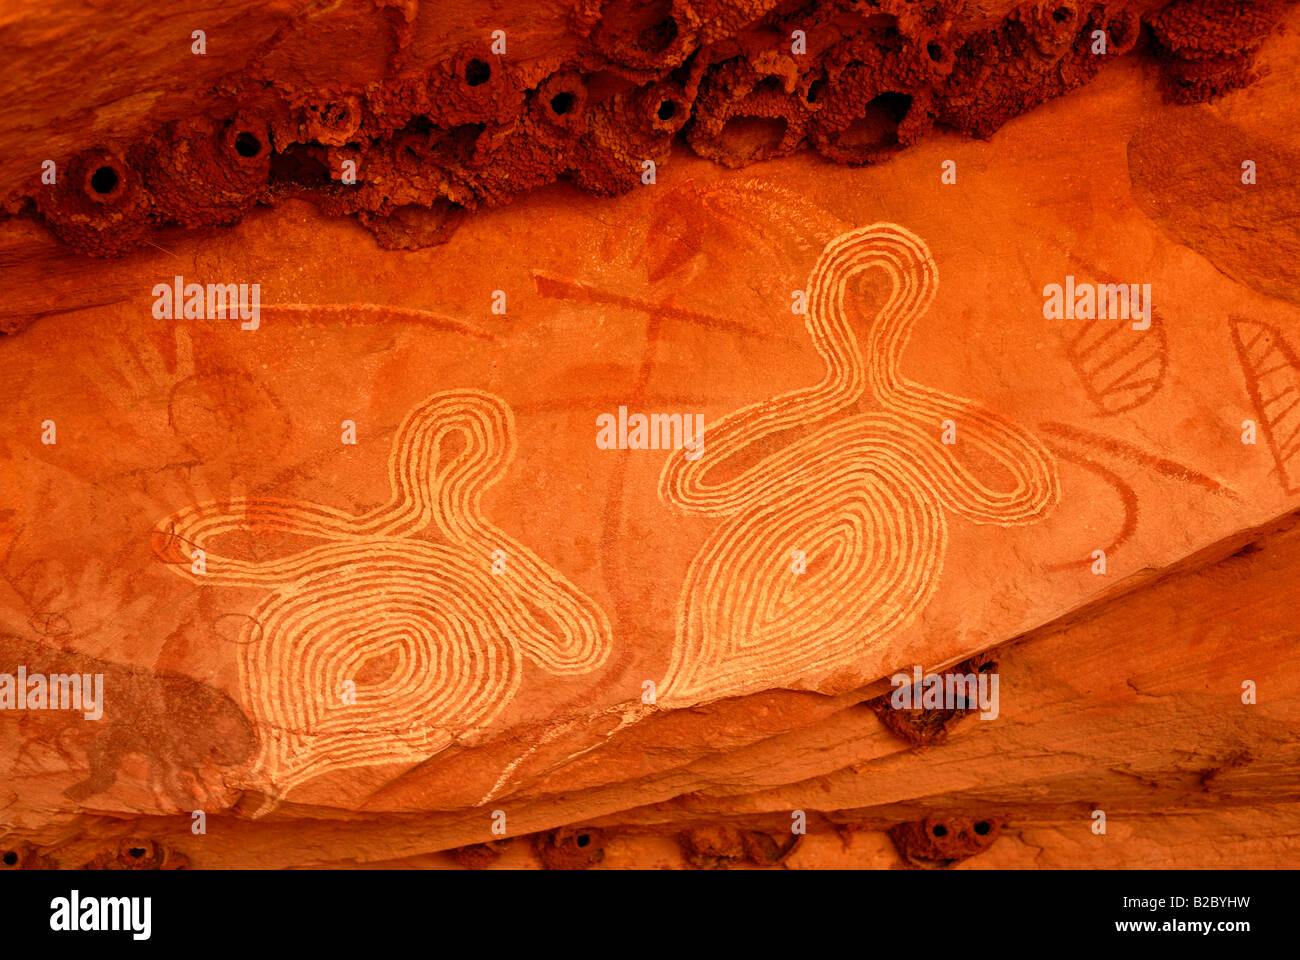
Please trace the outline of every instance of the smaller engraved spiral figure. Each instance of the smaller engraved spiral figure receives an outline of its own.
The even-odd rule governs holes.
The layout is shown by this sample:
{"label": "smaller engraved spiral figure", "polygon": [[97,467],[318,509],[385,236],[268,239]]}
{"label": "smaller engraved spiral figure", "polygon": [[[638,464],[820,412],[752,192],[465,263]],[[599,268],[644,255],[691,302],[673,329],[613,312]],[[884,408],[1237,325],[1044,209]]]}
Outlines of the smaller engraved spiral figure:
{"label": "smaller engraved spiral figure", "polygon": [[[947,542],[946,510],[979,524],[1027,524],[1042,518],[1060,496],[1055,460],[1034,435],[977,403],[914,383],[901,374],[900,360],[915,322],[928,309],[937,288],[937,270],[925,242],[900,226],[884,222],[845,233],[827,244],[809,280],[807,328],[827,368],[822,382],[743,407],[707,428],[706,452],[694,462],[674,453],[660,479],[660,498],[684,511],[722,519],[692,561],[679,601],[676,642],[658,702],[692,703],[808,681],[852,663],[912,620],[932,597],[940,576]],[[892,291],[859,344],[845,312],[845,291],[850,281],[870,268],[882,268],[892,281]],[[990,489],[962,461],[973,451],[977,462],[996,464],[1012,483],[1004,490]],[[941,443],[941,424],[955,423],[959,445]],[[806,556],[806,573],[793,576],[791,557]],[[859,412],[868,391],[882,410]]]}
{"label": "smaller engraved spiral figure", "polygon": [[[603,610],[534,554],[484,521],[480,508],[482,493],[500,478],[514,454],[514,424],[508,404],[492,394],[461,389],[433,395],[406,416],[388,459],[392,496],[386,505],[357,517],[322,505],[268,498],[215,501],[180,510],[157,525],[156,550],[179,574],[205,584],[261,588],[269,591],[252,612],[239,643],[242,696],[259,723],[262,743],[257,766],[277,796],[324,772],[359,766],[422,760],[492,722],[518,689],[524,655],[554,674],[584,674],[602,665],[610,649],[610,628]],[[288,533],[319,542],[271,561],[241,560],[218,553],[220,536],[241,531]],[[202,549],[206,570],[195,573],[191,558]]]}

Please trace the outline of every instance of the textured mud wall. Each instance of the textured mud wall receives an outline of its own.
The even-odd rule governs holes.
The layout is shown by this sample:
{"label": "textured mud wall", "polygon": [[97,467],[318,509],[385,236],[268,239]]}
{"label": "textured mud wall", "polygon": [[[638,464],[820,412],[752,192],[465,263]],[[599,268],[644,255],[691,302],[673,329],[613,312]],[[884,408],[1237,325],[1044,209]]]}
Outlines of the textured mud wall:
{"label": "textured mud wall", "polygon": [[[50,64],[19,55],[0,74],[31,99],[26,121],[0,184],[1,210],[34,214],[79,252],[110,256],[153,240],[159,227],[233,224],[254,205],[305,197],[330,214],[355,214],[386,248],[415,248],[446,241],[467,210],[502,204],[562,177],[597,195],[620,194],[643,182],[679,133],[700,156],[739,167],[809,147],[838,164],[875,163],[919,141],[938,124],[986,137],[1012,117],[1090,81],[1107,61],[1142,46],[1164,70],[1167,97],[1184,102],[1204,100],[1250,82],[1253,53],[1275,23],[1285,0],[988,4],[899,0],[797,3],[768,0],[580,0],[498,10],[481,3],[456,4],[454,12],[413,0],[353,0],[333,6],[286,3],[256,9],[176,10],[161,21],[131,10],[90,15],[60,7],[0,23],[0,49],[32,50],[54,35],[61,40]],[[73,112],[71,129],[49,130],[50,114],[85,96],[97,121]],[[102,58],[105,79],[89,92],[72,71]],[[41,160],[54,161],[57,179],[43,182]],[[134,45],[144,63],[123,60]]]}

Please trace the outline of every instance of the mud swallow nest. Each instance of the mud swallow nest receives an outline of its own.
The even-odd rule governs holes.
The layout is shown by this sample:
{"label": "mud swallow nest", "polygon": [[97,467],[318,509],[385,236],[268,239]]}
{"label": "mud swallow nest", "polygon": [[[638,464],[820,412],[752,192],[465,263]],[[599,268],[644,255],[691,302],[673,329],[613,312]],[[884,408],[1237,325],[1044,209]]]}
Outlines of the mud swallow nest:
{"label": "mud swallow nest", "polygon": [[1250,82],[1253,54],[1276,23],[1287,0],[1027,3],[994,20],[975,17],[964,1],[862,0],[574,0],[568,16],[570,47],[546,63],[494,54],[486,37],[413,68],[412,25],[421,11],[413,0],[395,17],[392,3],[378,0],[358,15],[391,21],[394,52],[382,77],[355,77],[348,88],[310,91],[235,74],[195,101],[193,114],[119,145],[93,145],[61,161],[56,185],[33,181],[0,205],[9,214],[35,214],[72,247],[92,255],[114,255],[142,244],[158,227],[231,224],[252,207],[288,197],[308,199],[329,214],[356,216],[386,248],[416,248],[446,241],[468,210],[502,204],[563,177],[595,195],[617,195],[641,184],[650,164],[662,163],[677,137],[702,156],[733,168],[809,148],[839,164],[870,164],[916,143],[938,124],[983,138],[1014,116],[1093,79],[1106,60],[1138,48],[1159,63],[1170,100],[1201,101]]}

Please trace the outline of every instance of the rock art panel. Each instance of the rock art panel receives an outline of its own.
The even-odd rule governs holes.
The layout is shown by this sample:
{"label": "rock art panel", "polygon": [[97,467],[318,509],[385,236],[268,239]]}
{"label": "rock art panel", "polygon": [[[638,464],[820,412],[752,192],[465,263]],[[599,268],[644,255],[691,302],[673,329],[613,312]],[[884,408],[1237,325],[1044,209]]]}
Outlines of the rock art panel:
{"label": "rock art panel", "polygon": [[[256,768],[280,796],[327,770],[425,759],[491,722],[519,690],[524,656],[554,674],[580,674],[597,668],[610,653],[610,629],[604,613],[534,553],[482,519],[480,500],[515,455],[514,421],[508,406],[492,394],[466,390],[436,393],[409,414],[398,432],[388,462],[392,500],[364,515],[352,516],[326,505],[271,499],[212,501],[181,509],[155,528],[155,549],[174,571],[198,583],[268,590],[242,627],[238,647],[243,695],[258,723],[263,741]],[[223,537],[236,531],[256,536],[290,534],[319,544],[272,559],[245,559],[221,553]],[[436,533],[441,544],[417,536]]]}
{"label": "rock art panel", "polygon": [[221,691],[187,676],[120,664],[68,650],[49,640],[0,635],[0,672],[13,675],[21,666],[29,675],[83,677],[91,686],[92,678],[102,677],[102,702],[94,704],[102,718],[86,723],[84,713],[49,710],[30,716],[32,736],[18,739],[12,769],[17,776],[58,767],[85,774],[62,790],[63,797],[76,804],[94,805],[122,779],[129,779],[123,768],[134,758],[142,761],[147,789],[160,808],[183,809],[201,803],[218,805],[229,802],[231,791],[226,784],[256,752],[257,735],[241,707]]}
{"label": "rock art panel", "polygon": [[1292,347],[1277,328],[1267,324],[1235,318],[1231,320],[1232,337],[1248,392],[1274,459],[1279,480],[1288,495],[1300,491],[1300,363]]}
{"label": "rock art panel", "polygon": [[[719,868],[1274,865],[1297,862],[1294,625],[1296,470],[1294,230],[1286,176],[1296,31],[1256,44],[1279,5],[1223,14],[1203,3],[882,5],[825,10],[700,3],[537,5],[505,56],[474,47],[489,6],[367,3],[268,13],[287,22],[232,87],[212,58],[194,73],[206,92],[152,99],[150,60],[132,98],[116,76],[80,92],[112,135],[92,144],[76,122],[32,125],[60,165],[60,190],[27,207],[31,105],[0,157],[0,289],[0,558],[0,671],[103,673],[108,695],[99,721],[72,711],[0,711],[0,868],[218,867]],[[1141,284],[1151,325],[1048,315],[1039,292],[1071,275],[1090,285]],[[149,292],[179,275],[199,284],[261,284],[260,326],[226,314],[159,315]],[[963,702],[894,709],[894,679],[954,668],[1000,680],[997,716]],[[602,444],[598,424],[621,410],[706,425],[694,448]],[[1140,54],[1095,70],[1092,29]],[[1089,812],[1104,807],[1124,844],[1093,839]],[[349,62],[314,55],[321,35],[348,42]],[[808,55],[787,53],[790,31],[806,16]],[[31,24],[26,12],[0,23],[0,47]],[[139,26],[133,0],[109,12]],[[357,159],[357,185],[335,176]]]}
{"label": "rock art panel", "polygon": [[[709,427],[707,449],[696,459],[684,452],[667,463],[660,485],[664,501],[685,511],[726,519],[696,556],[683,589],[672,662],[661,686],[663,702],[733,696],[831,670],[883,642],[922,610],[941,579],[947,536],[946,510],[978,524],[1025,524],[1042,518],[1060,496],[1054,458],[1031,432],[977,403],[910,381],[899,368],[912,329],[931,305],[939,278],[925,241],[896,224],[876,224],[843,234],[827,246],[808,282],[807,329],[826,368],[822,382],[736,411]],[[891,294],[859,345],[846,312],[845,290],[858,273],[882,268],[890,278]],[[940,438],[953,428],[982,459],[1002,467],[1012,482],[991,487]],[[711,480],[712,471],[747,454],[756,462],[736,467],[726,479]],[[883,409],[877,413],[855,412],[867,393]]]}

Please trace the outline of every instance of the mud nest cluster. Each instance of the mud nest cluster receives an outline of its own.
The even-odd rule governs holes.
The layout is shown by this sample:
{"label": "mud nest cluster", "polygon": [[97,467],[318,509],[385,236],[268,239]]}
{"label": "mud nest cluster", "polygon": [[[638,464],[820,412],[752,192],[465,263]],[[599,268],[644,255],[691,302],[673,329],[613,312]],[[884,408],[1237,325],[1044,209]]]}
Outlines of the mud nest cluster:
{"label": "mud nest cluster", "polygon": [[[393,18],[394,52],[384,76],[347,90],[305,91],[231,76],[190,116],[122,146],[89,148],[60,162],[57,184],[34,184],[7,208],[37,214],[63,241],[90,255],[114,255],[140,245],[159,227],[231,224],[252,207],[288,197],[307,198],[329,214],[355,215],[386,248],[416,248],[446,241],[467,210],[502,204],[563,177],[597,196],[618,194],[642,185],[679,136],[700,156],[735,167],[809,148],[839,164],[880,162],[940,125],[984,137],[1016,115],[1090,80],[1107,60],[1141,45],[1161,66],[1171,100],[1203,100],[1250,81],[1250,61],[1287,0],[1023,3],[999,21],[973,19],[962,0],[795,0],[575,0],[569,15],[573,49],[545,64],[493,54],[487,36],[419,70],[409,19]],[[393,12],[382,3],[374,16]]]}

